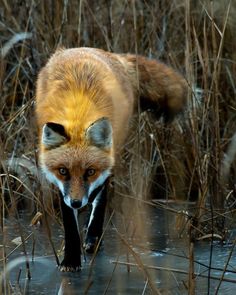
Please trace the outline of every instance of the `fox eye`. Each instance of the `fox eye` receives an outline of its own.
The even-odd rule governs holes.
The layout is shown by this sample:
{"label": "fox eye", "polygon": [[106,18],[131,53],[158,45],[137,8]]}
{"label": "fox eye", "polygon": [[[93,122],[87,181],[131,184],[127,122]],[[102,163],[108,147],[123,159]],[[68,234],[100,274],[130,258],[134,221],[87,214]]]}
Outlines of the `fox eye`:
{"label": "fox eye", "polygon": [[88,177],[93,176],[96,172],[97,171],[93,168],[90,168],[86,170],[86,176]]}
{"label": "fox eye", "polygon": [[60,169],[58,170],[61,175],[63,176],[67,176],[69,173],[68,169],[63,167],[60,167],[62,168],[58,168]]}

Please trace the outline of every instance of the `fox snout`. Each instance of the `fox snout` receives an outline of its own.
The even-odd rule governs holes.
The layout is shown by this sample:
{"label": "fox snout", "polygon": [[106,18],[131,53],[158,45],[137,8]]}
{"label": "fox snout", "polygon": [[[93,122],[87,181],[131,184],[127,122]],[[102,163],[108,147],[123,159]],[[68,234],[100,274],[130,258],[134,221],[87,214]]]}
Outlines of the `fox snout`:
{"label": "fox snout", "polygon": [[64,202],[65,202],[67,206],[71,207],[73,209],[78,209],[83,207],[90,203],[90,204],[93,203],[94,199],[98,196],[100,192],[102,192],[109,178],[110,174],[110,170],[106,170],[92,183],[90,185],[86,185],[83,190],[80,186],[80,190],[68,190],[69,187],[68,184],[63,186],[65,187],[59,185],[59,189],[61,186],[61,191],[64,197]]}
{"label": "fox snout", "polygon": [[104,183],[99,184],[94,188],[93,189],[88,196],[83,196],[82,200],[77,198],[72,198],[69,196],[65,196],[64,198],[64,202],[70,207],[74,209],[78,209],[83,207],[89,204],[93,203],[94,200],[98,194],[103,190],[105,186],[106,182],[105,180]]}
{"label": "fox snout", "polygon": [[68,195],[64,195],[63,197],[64,199],[64,203],[65,201],[66,205],[73,209],[79,209],[86,206],[88,204],[88,200],[87,196],[84,196],[82,199],[78,198],[73,198]]}
{"label": "fox snout", "polygon": [[70,202],[72,208],[77,209],[81,208],[82,206],[82,201],[81,200],[71,199]]}

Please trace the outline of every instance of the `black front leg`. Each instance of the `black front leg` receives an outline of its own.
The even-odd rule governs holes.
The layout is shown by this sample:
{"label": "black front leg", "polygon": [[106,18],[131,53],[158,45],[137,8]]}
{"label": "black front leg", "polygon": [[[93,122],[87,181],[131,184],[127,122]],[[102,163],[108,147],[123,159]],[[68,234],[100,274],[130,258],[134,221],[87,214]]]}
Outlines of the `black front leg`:
{"label": "black front leg", "polygon": [[97,195],[92,204],[92,207],[87,226],[87,231],[84,246],[85,251],[88,253],[92,253],[94,252],[99,241],[102,235],[103,230],[103,226],[107,201],[107,184],[105,184],[103,188]]}
{"label": "black front leg", "polygon": [[[81,267],[81,244],[79,232],[76,218],[74,214],[74,210],[70,208],[65,204],[62,196],[61,195],[60,201],[63,220],[64,229],[65,235],[65,241],[64,258],[59,267],[61,271],[66,272],[71,271],[76,272],[74,271],[79,271]],[[77,215],[77,211],[75,211],[76,213]]]}

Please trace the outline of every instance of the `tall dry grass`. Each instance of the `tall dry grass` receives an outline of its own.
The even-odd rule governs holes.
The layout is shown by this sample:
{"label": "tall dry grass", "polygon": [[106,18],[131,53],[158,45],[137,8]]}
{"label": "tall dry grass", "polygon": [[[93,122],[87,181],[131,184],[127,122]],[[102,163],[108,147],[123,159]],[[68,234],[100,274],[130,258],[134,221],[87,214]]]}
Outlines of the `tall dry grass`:
{"label": "tall dry grass", "polygon": [[[3,241],[2,254],[3,267],[6,268],[7,244],[4,240],[6,218],[13,216],[17,221],[18,211],[25,207],[33,215],[38,211],[60,222],[56,201],[56,192],[46,186],[37,171],[37,135],[34,118],[34,103],[35,83],[39,69],[43,66],[50,55],[60,46],[71,47],[86,46],[97,47],[116,52],[131,52],[159,59],[175,68],[185,76],[189,86],[189,103],[184,115],[169,126],[165,126],[160,122],[154,122],[149,114],[141,114],[132,124],[138,126],[138,132],[132,131],[121,159],[124,169],[116,179],[116,193],[119,197],[123,196],[124,203],[118,209],[123,212],[133,207],[128,200],[138,199],[137,207],[142,210],[143,202],[170,210],[168,203],[172,200],[182,200],[182,214],[176,213],[180,232],[187,231],[190,238],[190,260],[189,292],[194,295],[194,268],[193,262],[194,241],[199,238],[212,238],[227,239],[227,229],[233,228],[236,194],[235,188],[236,178],[235,144],[236,124],[236,24],[235,20],[236,6],[234,1],[227,0],[217,1],[160,0],[156,1],[121,1],[115,0],[99,1],[71,0],[67,1],[45,0],[6,1],[0,0],[0,147],[1,172],[0,177],[1,198],[0,203],[0,216]],[[189,200],[196,202],[194,211],[187,213]],[[6,294],[11,289],[6,280],[2,283]],[[150,198],[165,199],[164,203],[159,201],[151,202]],[[154,286],[150,286],[157,292]]]}

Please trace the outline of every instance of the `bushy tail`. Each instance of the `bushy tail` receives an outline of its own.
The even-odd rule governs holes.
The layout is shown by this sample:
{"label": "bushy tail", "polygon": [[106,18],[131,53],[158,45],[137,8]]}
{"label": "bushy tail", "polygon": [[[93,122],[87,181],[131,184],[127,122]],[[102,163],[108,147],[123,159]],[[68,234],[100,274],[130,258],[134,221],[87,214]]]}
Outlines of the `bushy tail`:
{"label": "bushy tail", "polygon": [[126,61],[127,70],[134,88],[140,99],[140,105],[143,110],[152,109],[157,117],[163,116],[165,122],[171,121],[175,115],[182,111],[187,101],[187,83],[183,77],[173,69],[158,61],[145,58],[145,57],[133,55],[123,55]]}

